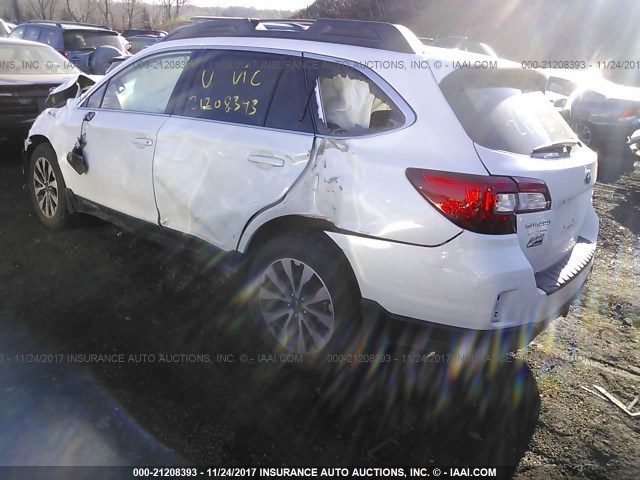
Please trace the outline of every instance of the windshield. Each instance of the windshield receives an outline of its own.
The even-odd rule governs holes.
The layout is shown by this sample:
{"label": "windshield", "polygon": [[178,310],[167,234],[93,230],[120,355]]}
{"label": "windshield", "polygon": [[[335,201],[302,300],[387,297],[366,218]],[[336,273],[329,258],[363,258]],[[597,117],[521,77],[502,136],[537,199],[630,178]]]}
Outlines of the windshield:
{"label": "windshield", "polygon": [[124,46],[123,42],[117,33],[113,32],[96,30],[66,30],[63,34],[65,49],[71,51],[92,48],[94,49],[104,45],[107,45],[115,47],[124,52]]}
{"label": "windshield", "polygon": [[542,146],[577,140],[573,131],[552,105],[545,98],[535,79],[517,78],[509,75],[501,76],[500,72],[494,75],[484,72],[484,78],[480,79],[466,78],[462,81],[450,82],[443,80],[441,87],[447,100],[469,137],[476,143],[487,148],[529,155],[536,149]]}
{"label": "windshield", "polygon": [[44,45],[28,45],[2,44],[0,47],[0,74],[11,75],[34,75],[77,74],[82,73],[65,58],[52,48]]}

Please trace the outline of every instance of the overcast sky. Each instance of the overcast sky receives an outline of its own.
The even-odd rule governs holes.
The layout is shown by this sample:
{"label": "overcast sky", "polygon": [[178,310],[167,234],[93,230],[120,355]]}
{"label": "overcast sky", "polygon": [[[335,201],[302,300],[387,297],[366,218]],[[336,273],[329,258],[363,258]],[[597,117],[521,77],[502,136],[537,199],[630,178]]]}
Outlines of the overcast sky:
{"label": "overcast sky", "polygon": [[295,10],[305,7],[313,3],[313,0],[190,0],[190,3],[199,6],[235,6],[252,7],[268,9]]}

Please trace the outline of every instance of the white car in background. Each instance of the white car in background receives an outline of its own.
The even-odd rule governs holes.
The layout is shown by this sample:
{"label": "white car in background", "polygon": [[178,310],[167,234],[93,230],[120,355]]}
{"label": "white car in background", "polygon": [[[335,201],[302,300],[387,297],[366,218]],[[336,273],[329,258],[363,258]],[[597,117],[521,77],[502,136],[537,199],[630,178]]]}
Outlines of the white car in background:
{"label": "white car in background", "polygon": [[72,212],[92,213],[130,228],[148,226],[166,236],[194,240],[248,262],[248,297],[251,310],[277,345],[300,354],[345,348],[363,319],[384,318],[405,337],[416,328],[427,333],[410,337],[416,343],[439,336],[449,349],[492,344],[503,351],[525,346],[547,323],[566,312],[588,277],[600,224],[592,205],[597,155],[583,146],[543,94],[546,80],[542,74],[484,56],[422,45],[406,28],[390,24],[344,20],[290,21],[263,24],[259,20],[217,19],[185,26],[123,63],[85,93],[41,114],[25,142],[27,183],[38,216],[47,227],[60,228]]}
{"label": "white car in background", "polygon": [[0,19],[0,37],[7,37],[10,33],[16,26],[15,24],[8,22],[7,22],[2,19]]}

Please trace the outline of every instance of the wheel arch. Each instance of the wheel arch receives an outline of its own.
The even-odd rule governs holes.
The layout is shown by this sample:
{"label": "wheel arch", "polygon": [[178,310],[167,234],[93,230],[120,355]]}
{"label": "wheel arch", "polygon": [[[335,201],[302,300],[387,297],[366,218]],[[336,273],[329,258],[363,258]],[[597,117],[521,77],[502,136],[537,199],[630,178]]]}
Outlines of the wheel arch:
{"label": "wheel arch", "polygon": [[50,145],[55,155],[55,150],[52,144],[49,139],[45,136],[40,134],[35,134],[29,137],[30,142],[28,147],[23,153],[23,176],[26,183],[28,172],[28,167],[31,156],[34,150],[39,146],[46,143]]}
{"label": "wheel arch", "polygon": [[[271,219],[256,229],[247,241],[241,253],[249,258],[263,245],[275,237],[291,233],[306,233],[310,235],[323,233],[329,231],[337,231],[336,226],[328,220],[297,215],[288,215]],[[342,250],[329,236],[325,235],[327,245],[329,246],[346,269],[352,284],[357,290],[358,295],[361,296],[360,287],[352,267],[347,257]]]}

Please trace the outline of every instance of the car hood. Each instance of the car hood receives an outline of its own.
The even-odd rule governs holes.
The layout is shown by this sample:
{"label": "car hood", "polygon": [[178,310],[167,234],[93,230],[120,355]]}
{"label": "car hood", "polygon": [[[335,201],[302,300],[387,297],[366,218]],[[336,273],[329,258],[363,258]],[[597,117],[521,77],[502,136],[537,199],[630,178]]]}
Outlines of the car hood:
{"label": "car hood", "polygon": [[67,100],[73,98],[78,97],[81,93],[94,84],[104,76],[92,75],[78,74],[65,79],[65,81],[51,91],[45,103],[46,107],[51,107],[58,108],[65,105]]}

